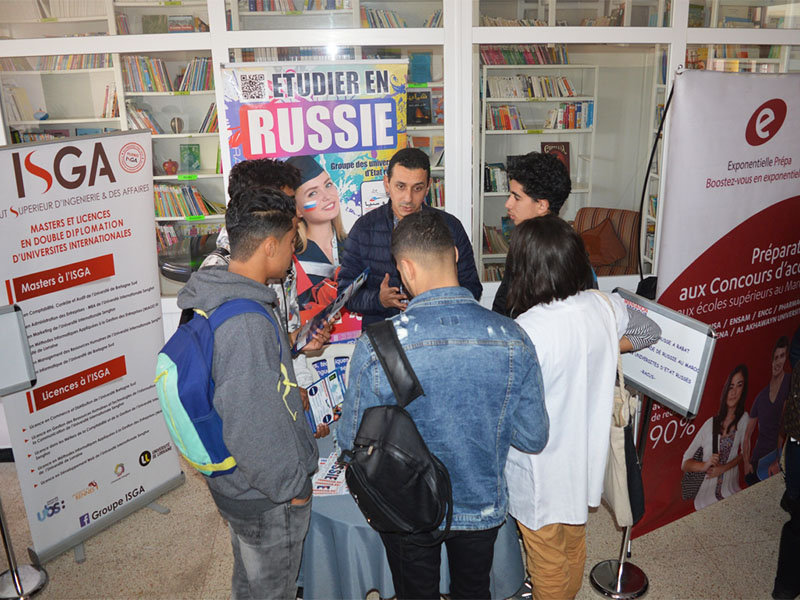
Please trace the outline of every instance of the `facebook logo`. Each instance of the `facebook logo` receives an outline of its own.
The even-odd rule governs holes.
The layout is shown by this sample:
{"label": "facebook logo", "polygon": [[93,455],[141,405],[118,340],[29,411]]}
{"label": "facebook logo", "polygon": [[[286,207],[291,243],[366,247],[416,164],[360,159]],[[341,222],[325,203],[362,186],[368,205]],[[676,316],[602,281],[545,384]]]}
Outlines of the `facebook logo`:
{"label": "facebook logo", "polygon": [[80,525],[82,528],[90,523],[90,518],[89,513],[84,514],[79,517]]}

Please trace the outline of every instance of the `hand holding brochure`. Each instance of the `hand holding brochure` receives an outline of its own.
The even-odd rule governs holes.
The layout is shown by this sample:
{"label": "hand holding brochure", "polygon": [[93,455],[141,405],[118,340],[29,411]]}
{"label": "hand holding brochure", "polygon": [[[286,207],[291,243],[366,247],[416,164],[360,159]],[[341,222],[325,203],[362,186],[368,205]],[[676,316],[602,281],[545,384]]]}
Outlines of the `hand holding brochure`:
{"label": "hand holding brochure", "polygon": [[346,288],[337,295],[337,298],[316,315],[304,324],[298,331],[295,344],[292,352],[297,353],[313,339],[314,333],[328,322],[332,321],[336,315],[345,305],[355,292],[362,286],[366,279],[369,272],[369,268],[367,268]]}

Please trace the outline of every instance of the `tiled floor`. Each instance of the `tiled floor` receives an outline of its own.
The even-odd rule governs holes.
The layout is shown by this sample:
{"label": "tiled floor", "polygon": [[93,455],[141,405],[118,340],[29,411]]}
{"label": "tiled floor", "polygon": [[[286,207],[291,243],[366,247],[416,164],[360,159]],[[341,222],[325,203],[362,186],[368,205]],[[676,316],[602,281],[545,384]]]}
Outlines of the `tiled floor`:
{"label": "tiled floor", "polygon": [[[69,552],[45,565],[51,581],[37,599],[114,599],[131,598],[198,599],[229,598],[232,563],[229,535],[199,474],[187,468],[186,484],[162,497],[160,503],[172,509],[168,516],[144,509],[139,511],[85,542],[87,561],[77,565]],[[783,490],[782,477],[778,476],[634,541],[632,561],[643,569],[651,581],[647,599],[769,599],[776,569],[779,534],[787,516],[777,505]],[[27,562],[26,548],[31,542],[13,463],[1,463],[0,468],[0,494],[19,562]],[[607,510],[601,508],[589,517],[586,575],[598,561],[617,557],[622,537]],[[586,579],[578,599],[600,598]],[[6,570],[5,557],[0,550],[0,571]]]}

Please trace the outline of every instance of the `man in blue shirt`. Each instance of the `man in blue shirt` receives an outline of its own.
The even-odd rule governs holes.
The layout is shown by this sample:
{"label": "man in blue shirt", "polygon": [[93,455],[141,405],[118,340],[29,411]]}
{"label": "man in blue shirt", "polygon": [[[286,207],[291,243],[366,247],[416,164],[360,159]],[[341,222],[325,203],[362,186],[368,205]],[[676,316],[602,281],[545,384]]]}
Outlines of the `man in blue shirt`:
{"label": "man in blue shirt", "polygon": [[407,216],[421,211],[441,214],[445,220],[458,250],[457,267],[458,283],[469,290],[476,300],[480,299],[482,289],[476,269],[472,247],[465,231],[459,220],[448,213],[429,207],[424,201],[430,185],[430,164],[428,156],[419,149],[407,148],[399,151],[390,160],[384,180],[385,189],[390,198],[388,203],[360,217],[349,232],[342,259],[339,277],[339,289],[343,289],[355,280],[366,267],[371,267],[368,279],[347,304],[348,310],[363,314],[363,326],[395,315],[404,310],[408,301],[407,295],[402,288],[400,278],[390,253],[390,243],[393,229]]}
{"label": "man in blue shirt", "polygon": [[[392,233],[391,251],[410,300],[404,311],[391,319],[407,357],[425,392],[407,407],[429,449],[447,466],[452,481],[454,510],[451,531],[445,539],[449,561],[452,598],[490,598],[489,578],[496,534],[506,517],[508,497],[503,472],[510,444],[526,452],[540,452],[547,442],[549,421],[544,406],[542,380],[534,346],[521,328],[512,320],[481,307],[469,290],[459,286],[458,253],[449,229],[439,211],[422,211],[405,216]],[[389,383],[368,337],[363,334],[357,343],[349,367],[349,383],[338,428],[338,440],[343,449],[351,449],[364,411],[369,407],[396,403]],[[440,545],[429,546],[433,533],[413,535],[382,534],[398,598],[439,598]]]}

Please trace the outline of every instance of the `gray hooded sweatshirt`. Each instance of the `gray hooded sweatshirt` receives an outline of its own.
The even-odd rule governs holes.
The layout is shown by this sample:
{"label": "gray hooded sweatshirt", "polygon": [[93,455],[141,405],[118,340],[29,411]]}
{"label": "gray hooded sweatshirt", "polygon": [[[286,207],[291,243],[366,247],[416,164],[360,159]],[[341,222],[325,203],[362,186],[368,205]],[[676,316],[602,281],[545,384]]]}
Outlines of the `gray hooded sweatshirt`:
{"label": "gray hooded sweatshirt", "polygon": [[317,468],[318,458],[317,446],[303,412],[302,402],[296,385],[287,388],[285,381],[296,382],[292,363],[290,343],[273,310],[277,302],[275,292],[267,286],[229,271],[224,267],[213,267],[196,272],[178,295],[178,307],[200,309],[208,314],[225,301],[241,298],[252,299],[266,307],[278,326],[279,341],[273,326],[262,314],[246,313],[230,318],[218,328],[215,334],[212,374],[215,384],[214,405],[223,422],[223,440],[237,463],[237,469],[230,474],[206,479],[213,498],[220,508],[231,514],[245,516],[259,513],[296,498],[306,498],[311,492],[311,476]]}

